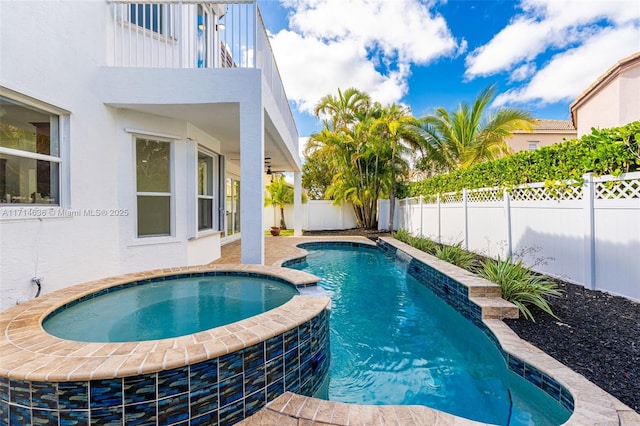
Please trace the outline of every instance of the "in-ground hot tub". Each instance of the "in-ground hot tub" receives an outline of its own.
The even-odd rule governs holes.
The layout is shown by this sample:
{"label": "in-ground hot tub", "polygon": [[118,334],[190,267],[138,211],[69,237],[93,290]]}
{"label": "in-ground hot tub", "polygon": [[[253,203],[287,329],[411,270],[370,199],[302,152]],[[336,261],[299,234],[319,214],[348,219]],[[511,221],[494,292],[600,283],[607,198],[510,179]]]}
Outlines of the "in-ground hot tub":
{"label": "in-ground hot tub", "polygon": [[[42,321],[52,313],[61,314],[72,305],[79,306],[85,301],[140,285],[154,285],[162,281],[179,286],[183,278],[205,281],[211,277],[256,278],[295,287],[303,294],[314,287],[318,279],[311,275],[279,268],[253,265],[186,268],[117,277],[67,288],[28,302],[0,314],[0,326],[4,332],[0,342],[2,361],[0,368],[0,424],[138,424],[177,424],[188,421],[192,424],[229,424],[249,416],[286,391],[309,395],[316,392],[326,375],[329,357],[328,298],[296,294],[280,306],[229,324],[181,336],[152,340],[111,343],[97,342],[88,343],[62,339],[51,335],[42,328]],[[192,316],[197,312],[184,312],[179,315]]]}

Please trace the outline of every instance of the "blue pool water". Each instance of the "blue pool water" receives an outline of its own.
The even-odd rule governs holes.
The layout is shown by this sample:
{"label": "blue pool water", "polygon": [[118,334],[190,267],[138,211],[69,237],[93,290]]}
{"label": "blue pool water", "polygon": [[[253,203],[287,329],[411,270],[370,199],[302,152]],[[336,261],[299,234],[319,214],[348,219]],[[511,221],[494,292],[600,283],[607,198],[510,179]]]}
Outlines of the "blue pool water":
{"label": "blue pool water", "polygon": [[[481,331],[425,287],[405,272],[406,268],[373,249],[341,247],[310,249],[306,262],[290,266],[322,277],[320,285],[331,294],[332,304],[330,323],[331,357],[327,394],[329,400],[362,404],[423,405],[473,420],[502,425],[558,425],[567,420],[570,414],[558,403],[536,387],[509,371],[498,349]],[[510,413],[509,388],[512,394],[513,408]]]}
{"label": "blue pool water", "polygon": [[152,340],[174,337],[190,334],[238,321],[261,313],[282,305],[298,293],[294,287],[286,284],[261,278],[240,276],[207,276],[184,278],[140,284],[98,296],[81,302],[56,313],[44,321],[43,326],[48,333],[64,339],[88,342],[118,342]]}

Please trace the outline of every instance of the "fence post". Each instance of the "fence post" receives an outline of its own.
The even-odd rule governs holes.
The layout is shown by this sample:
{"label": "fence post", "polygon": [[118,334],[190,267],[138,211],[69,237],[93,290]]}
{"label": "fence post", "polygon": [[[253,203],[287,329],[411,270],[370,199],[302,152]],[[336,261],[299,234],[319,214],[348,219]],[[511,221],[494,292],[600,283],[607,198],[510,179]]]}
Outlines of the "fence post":
{"label": "fence post", "polygon": [[419,233],[420,238],[423,238],[423,197],[421,194],[419,197],[420,221],[420,235]]}
{"label": "fence post", "polygon": [[438,229],[437,240],[440,245],[441,243],[441,207],[440,194],[437,194],[436,198],[437,212],[437,223]]}
{"label": "fence post", "polygon": [[411,232],[409,224],[409,197],[408,197],[406,198],[405,199],[405,228],[410,232]]}
{"label": "fence post", "polygon": [[505,212],[506,229],[507,247],[507,258],[511,259],[513,250],[512,243],[511,213],[510,202],[510,195],[506,187],[503,191],[503,196]]}
{"label": "fence post", "polygon": [[584,231],[584,251],[585,273],[585,286],[591,289],[595,290],[597,286],[596,280],[595,251],[595,218],[594,205],[595,193],[592,173],[583,175],[582,197],[583,203]]}
{"label": "fence post", "polygon": [[463,188],[463,207],[464,229],[464,249],[467,250],[469,249],[468,238],[469,234],[468,233],[468,192],[466,188]]}

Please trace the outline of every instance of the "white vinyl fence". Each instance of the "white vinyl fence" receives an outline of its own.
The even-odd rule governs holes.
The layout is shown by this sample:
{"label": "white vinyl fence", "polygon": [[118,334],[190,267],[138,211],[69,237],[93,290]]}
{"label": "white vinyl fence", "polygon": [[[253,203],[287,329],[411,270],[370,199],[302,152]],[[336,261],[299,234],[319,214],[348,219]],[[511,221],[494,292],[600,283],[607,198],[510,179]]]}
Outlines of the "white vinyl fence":
{"label": "white vinyl fence", "polygon": [[[356,222],[352,207],[350,203],[346,203],[342,205],[332,205],[330,200],[310,200],[302,206],[302,230],[340,230],[356,228]],[[280,226],[280,209],[277,207],[265,207],[264,212],[264,221],[266,227],[275,226]],[[293,205],[285,205],[285,222],[288,228],[293,229],[294,223]]]}
{"label": "white vinyl fence", "polygon": [[[464,248],[495,258],[512,255],[523,258],[525,263],[537,271],[591,288],[605,291],[640,301],[640,171],[616,177],[606,176],[595,178],[591,175],[585,175],[581,186],[559,190],[545,187],[542,183],[532,184],[509,190],[489,188],[444,194],[431,203],[418,198],[398,200],[393,227],[446,244],[461,242]],[[383,200],[379,207],[379,228],[386,228],[388,223],[388,200]]]}

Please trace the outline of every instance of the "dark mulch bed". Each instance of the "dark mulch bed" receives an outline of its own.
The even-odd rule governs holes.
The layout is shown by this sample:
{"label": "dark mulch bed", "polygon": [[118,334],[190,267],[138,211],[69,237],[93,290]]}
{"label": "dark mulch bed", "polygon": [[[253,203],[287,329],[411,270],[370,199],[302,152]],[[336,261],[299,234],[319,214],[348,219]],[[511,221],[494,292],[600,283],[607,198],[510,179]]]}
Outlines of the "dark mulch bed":
{"label": "dark mulch bed", "polygon": [[535,323],[522,319],[505,321],[518,335],[544,351],[562,363],[568,366],[605,390],[636,411],[640,413],[640,303],[598,291],[589,290],[580,286],[558,281],[558,286],[565,291],[562,296],[552,300],[552,309],[559,319],[554,318],[538,310],[534,310]]}
{"label": "dark mulch bed", "polygon": [[[551,301],[554,312],[559,319],[554,318],[535,308],[531,309],[536,319],[535,323],[521,318],[517,320],[504,320],[508,325],[521,337],[588,379],[636,411],[640,413],[640,303],[598,291],[589,290],[580,286],[555,280],[564,292],[562,296]],[[304,236],[325,235],[360,235],[374,240],[381,236],[390,235],[385,231],[358,229],[339,231],[305,231]]]}

